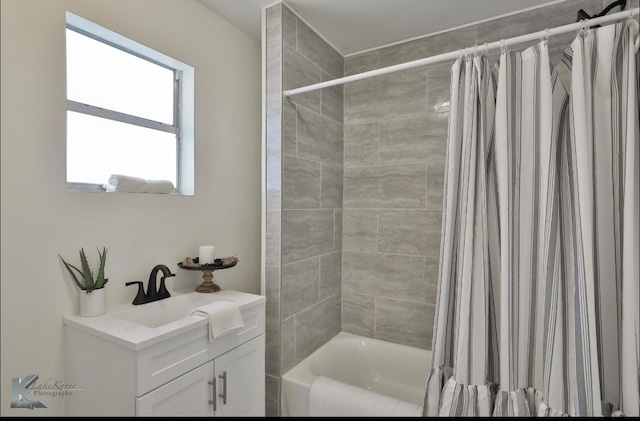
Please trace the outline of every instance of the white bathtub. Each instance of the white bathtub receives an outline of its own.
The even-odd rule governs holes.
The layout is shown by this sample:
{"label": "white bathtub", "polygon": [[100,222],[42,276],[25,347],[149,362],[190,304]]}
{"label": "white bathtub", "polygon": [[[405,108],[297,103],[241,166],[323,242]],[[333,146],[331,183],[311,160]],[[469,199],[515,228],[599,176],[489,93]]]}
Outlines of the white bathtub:
{"label": "white bathtub", "polygon": [[431,359],[430,351],[341,332],[284,375],[282,379],[281,411],[283,416],[308,416],[309,394],[312,383],[317,376],[324,376],[417,405],[422,406]]}

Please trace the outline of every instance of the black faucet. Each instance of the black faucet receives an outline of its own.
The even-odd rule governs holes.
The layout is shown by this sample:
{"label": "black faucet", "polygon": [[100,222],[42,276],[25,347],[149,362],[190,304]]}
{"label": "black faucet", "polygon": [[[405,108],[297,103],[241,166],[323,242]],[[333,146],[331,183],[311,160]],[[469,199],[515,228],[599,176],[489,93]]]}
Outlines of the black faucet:
{"label": "black faucet", "polygon": [[[170,297],[170,292],[166,289],[165,280],[166,278],[175,276],[166,265],[160,264],[152,268],[147,287],[147,291],[145,294],[143,283],[140,281],[126,282],[126,286],[137,284],[138,286],[138,292],[132,303],[135,305],[143,304],[163,299]],[[163,272],[159,288],[156,287],[156,279],[159,270]]]}

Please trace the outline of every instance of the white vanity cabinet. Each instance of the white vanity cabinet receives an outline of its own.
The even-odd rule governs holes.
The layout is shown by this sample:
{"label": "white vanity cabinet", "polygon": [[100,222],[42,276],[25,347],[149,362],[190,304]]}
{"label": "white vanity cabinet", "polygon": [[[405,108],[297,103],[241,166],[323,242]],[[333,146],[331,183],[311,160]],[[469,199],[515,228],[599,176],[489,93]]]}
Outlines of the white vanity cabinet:
{"label": "white vanity cabinet", "polygon": [[265,416],[265,297],[226,290],[214,294],[238,301],[245,327],[209,341],[207,320],[197,316],[154,328],[145,328],[109,315],[87,318],[71,316],[64,317],[66,374],[65,381],[75,385],[76,391],[66,399],[67,415],[80,416]]}
{"label": "white vanity cabinet", "polygon": [[143,396],[136,399],[136,415],[141,416],[264,416],[264,334],[260,336],[175,379]]}

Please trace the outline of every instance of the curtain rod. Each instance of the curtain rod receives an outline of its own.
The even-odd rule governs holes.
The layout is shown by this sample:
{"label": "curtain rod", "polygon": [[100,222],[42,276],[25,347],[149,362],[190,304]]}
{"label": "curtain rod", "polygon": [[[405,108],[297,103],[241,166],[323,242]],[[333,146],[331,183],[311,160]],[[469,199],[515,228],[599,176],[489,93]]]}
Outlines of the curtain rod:
{"label": "curtain rod", "polygon": [[540,31],[495,42],[442,54],[360,73],[310,85],[290,90],[283,91],[284,98],[290,96],[350,82],[391,73],[416,67],[457,58],[482,49],[486,52],[490,49],[501,48],[511,45],[547,37],[554,35],[568,32],[616,20],[638,16],[640,8],[635,8],[628,11],[618,12],[610,15],[586,20],[550,29]]}

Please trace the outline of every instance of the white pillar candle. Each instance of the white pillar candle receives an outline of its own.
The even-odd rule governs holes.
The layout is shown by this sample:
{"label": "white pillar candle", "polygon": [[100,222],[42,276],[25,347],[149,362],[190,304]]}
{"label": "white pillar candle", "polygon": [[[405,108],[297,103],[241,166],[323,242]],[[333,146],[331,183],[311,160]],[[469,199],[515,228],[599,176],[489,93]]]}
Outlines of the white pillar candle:
{"label": "white pillar candle", "polygon": [[199,249],[199,263],[202,264],[209,264],[214,263],[214,256],[215,246],[206,245],[204,246],[200,246]]}

